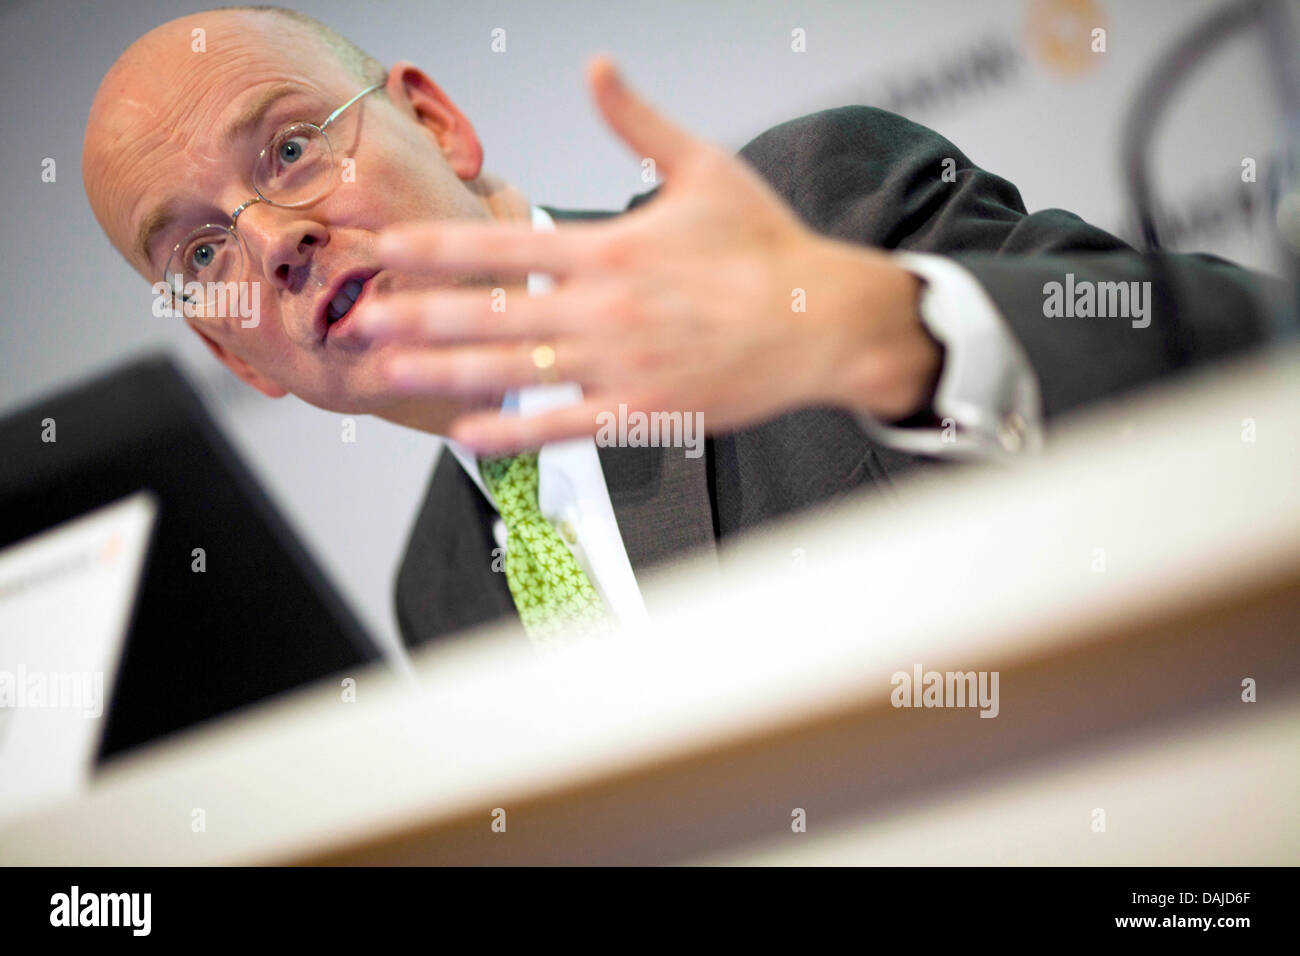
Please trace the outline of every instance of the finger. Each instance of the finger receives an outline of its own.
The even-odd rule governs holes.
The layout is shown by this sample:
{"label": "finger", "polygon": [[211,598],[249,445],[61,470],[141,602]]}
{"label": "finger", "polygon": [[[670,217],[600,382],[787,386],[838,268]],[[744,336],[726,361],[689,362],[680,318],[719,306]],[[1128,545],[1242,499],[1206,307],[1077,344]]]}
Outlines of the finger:
{"label": "finger", "polygon": [[516,274],[533,271],[565,276],[592,257],[600,239],[590,224],[574,224],[552,232],[535,231],[529,224],[507,224],[494,221],[473,222],[446,220],[405,224],[385,230],[379,239],[377,253],[381,266],[406,271],[428,273]]}
{"label": "finger", "polygon": [[[502,394],[509,390],[542,384],[541,374],[532,356],[537,343],[511,343],[507,344],[490,344],[438,349],[418,348],[400,349],[384,362],[382,374],[393,391],[404,395],[437,397],[478,397]],[[555,381],[582,382],[585,363],[575,359],[580,348],[570,341],[552,345],[554,366],[546,374]]]}
{"label": "finger", "polygon": [[585,312],[577,296],[569,293],[530,295],[523,291],[478,288],[395,293],[360,304],[351,314],[354,327],[360,335],[377,342],[400,340],[414,344],[449,344],[458,342],[550,338],[571,333]]}
{"label": "finger", "polygon": [[535,448],[549,442],[594,435],[597,429],[598,414],[607,410],[608,403],[594,400],[529,416],[502,414],[498,411],[470,413],[456,420],[450,428],[451,437],[483,455],[505,454],[528,448]]}
{"label": "finger", "polygon": [[704,143],[670,120],[633,91],[623,81],[612,61],[608,57],[600,56],[591,61],[587,70],[587,77],[593,96],[607,123],[638,156],[653,158],[664,173],[669,175],[693,152],[703,147]]}

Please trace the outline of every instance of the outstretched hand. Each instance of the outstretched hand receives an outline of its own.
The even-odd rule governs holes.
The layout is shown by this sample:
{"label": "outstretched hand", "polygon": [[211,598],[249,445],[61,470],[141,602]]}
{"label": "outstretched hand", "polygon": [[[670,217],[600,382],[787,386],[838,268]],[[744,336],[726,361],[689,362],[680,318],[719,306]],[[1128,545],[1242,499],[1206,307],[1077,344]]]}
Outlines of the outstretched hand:
{"label": "outstretched hand", "polygon": [[903,418],[928,406],[943,354],[918,320],[918,281],[882,252],[823,237],[808,229],[744,161],[686,132],[626,87],[607,58],[597,58],[586,71],[592,95],[609,126],[639,156],[652,159],[666,181],[653,201],[618,218],[592,223],[565,223],[553,232],[535,232],[529,224],[451,220],[405,225],[386,231],[380,245],[381,264],[386,268],[435,276],[551,274],[556,282],[551,294],[510,296],[503,311],[489,288],[454,287],[390,294],[359,308],[354,320],[361,334],[410,346],[396,349],[389,370],[393,390],[408,395],[471,397],[539,384],[533,350],[541,343],[553,348],[555,379],[582,385],[583,402],[530,417],[475,411],[453,422],[450,436],[483,453],[499,453],[597,432],[597,415],[625,403],[631,411],[700,413],[709,432],[727,431],[809,404],[838,404],[888,420]]}

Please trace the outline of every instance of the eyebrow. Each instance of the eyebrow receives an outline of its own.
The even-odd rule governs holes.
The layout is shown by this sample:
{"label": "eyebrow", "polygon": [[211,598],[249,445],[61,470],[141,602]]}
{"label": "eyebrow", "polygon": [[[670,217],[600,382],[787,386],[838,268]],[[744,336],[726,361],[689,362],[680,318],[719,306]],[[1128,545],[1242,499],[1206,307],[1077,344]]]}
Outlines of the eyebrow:
{"label": "eyebrow", "polygon": [[222,137],[223,144],[227,147],[261,125],[266,115],[278,101],[290,95],[309,93],[304,87],[292,84],[278,84],[267,89],[234,120],[226,128]]}
{"label": "eyebrow", "polygon": [[[295,94],[309,94],[309,90],[295,84],[281,83],[267,89],[224,129],[222,143],[228,148],[262,124],[268,112],[282,99]],[[174,200],[169,199],[153,209],[143,221],[137,233],[136,252],[152,266],[154,265],[149,249],[156,237],[172,225],[176,219]]]}
{"label": "eyebrow", "polygon": [[137,253],[148,262],[150,266],[154,265],[150,251],[150,247],[158,234],[170,227],[176,218],[174,213],[175,205],[174,200],[168,199],[153,209],[143,221],[137,233],[136,248]]}

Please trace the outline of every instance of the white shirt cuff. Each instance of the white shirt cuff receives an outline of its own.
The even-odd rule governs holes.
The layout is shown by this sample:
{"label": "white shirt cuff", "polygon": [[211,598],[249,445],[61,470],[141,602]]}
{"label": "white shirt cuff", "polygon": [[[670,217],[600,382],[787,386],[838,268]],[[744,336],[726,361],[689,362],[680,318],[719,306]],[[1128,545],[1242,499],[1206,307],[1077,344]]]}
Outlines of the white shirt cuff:
{"label": "white shirt cuff", "polygon": [[1041,400],[1037,379],[1023,350],[986,292],[968,271],[947,257],[916,253],[894,253],[896,261],[923,281],[920,303],[921,319],[931,335],[945,346],[945,356],[932,407],[941,424],[936,428],[901,428],[889,426],[869,416],[861,416],[864,428],[876,441],[904,452],[940,457],[990,459],[1040,451],[1043,439]]}

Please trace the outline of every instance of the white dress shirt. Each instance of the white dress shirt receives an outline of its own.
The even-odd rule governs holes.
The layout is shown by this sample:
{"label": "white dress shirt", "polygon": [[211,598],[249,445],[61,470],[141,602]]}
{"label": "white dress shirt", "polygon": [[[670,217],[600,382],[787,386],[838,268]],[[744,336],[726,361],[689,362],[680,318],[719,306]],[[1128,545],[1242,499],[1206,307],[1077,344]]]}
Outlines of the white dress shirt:
{"label": "white dress shirt", "polygon": [[894,260],[923,281],[920,304],[921,320],[933,337],[945,345],[944,363],[931,408],[943,424],[937,428],[893,428],[861,415],[867,433],[883,444],[907,452],[936,456],[987,459],[1041,450],[1042,444],[1042,410],[1038,383],[1024,350],[1007,326],[990,297],[969,272],[950,259],[930,254],[894,253]]}
{"label": "white dress shirt", "polygon": [[[983,456],[1037,450],[1041,445],[1041,411],[1037,382],[1023,352],[985,292],[966,270],[941,256],[898,253],[898,262],[925,282],[920,310],[928,331],[945,346],[944,367],[937,386],[933,409],[949,426],[932,429],[890,427],[864,417],[864,428],[881,442],[904,451],[941,456]],[[618,527],[593,436],[545,444],[539,452],[539,504],[542,514],[555,526],[615,618],[625,626],[645,623],[646,609]],[[506,395],[502,410],[526,415],[582,401],[581,386],[569,383],[525,388]],[[449,439],[446,444],[490,503],[496,506],[481,477],[474,452]],[[549,275],[528,274],[528,294],[545,294],[553,286]],[[549,231],[556,227],[544,209],[532,207],[533,229]],[[493,527],[498,548],[508,548],[504,523],[498,517]]]}
{"label": "white dress shirt", "polygon": [[[569,546],[576,560],[603,599],[608,610],[622,624],[630,626],[646,622],[647,612],[617,523],[593,436],[583,438],[547,443],[539,451],[539,508]],[[581,387],[573,383],[528,387],[506,394],[502,410],[526,415],[582,401]],[[488,500],[496,507],[481,477],[474,452],[449,439],[446,444]],[[554,284],[548,275],[529,273],[526,286],[530,295],[547,293]],[[553,220],[542,208],[532,207],[533,229],[548,231],[555,229]],[[498,517],[493,526],[498,548],[508,548],[505,524]]]}

